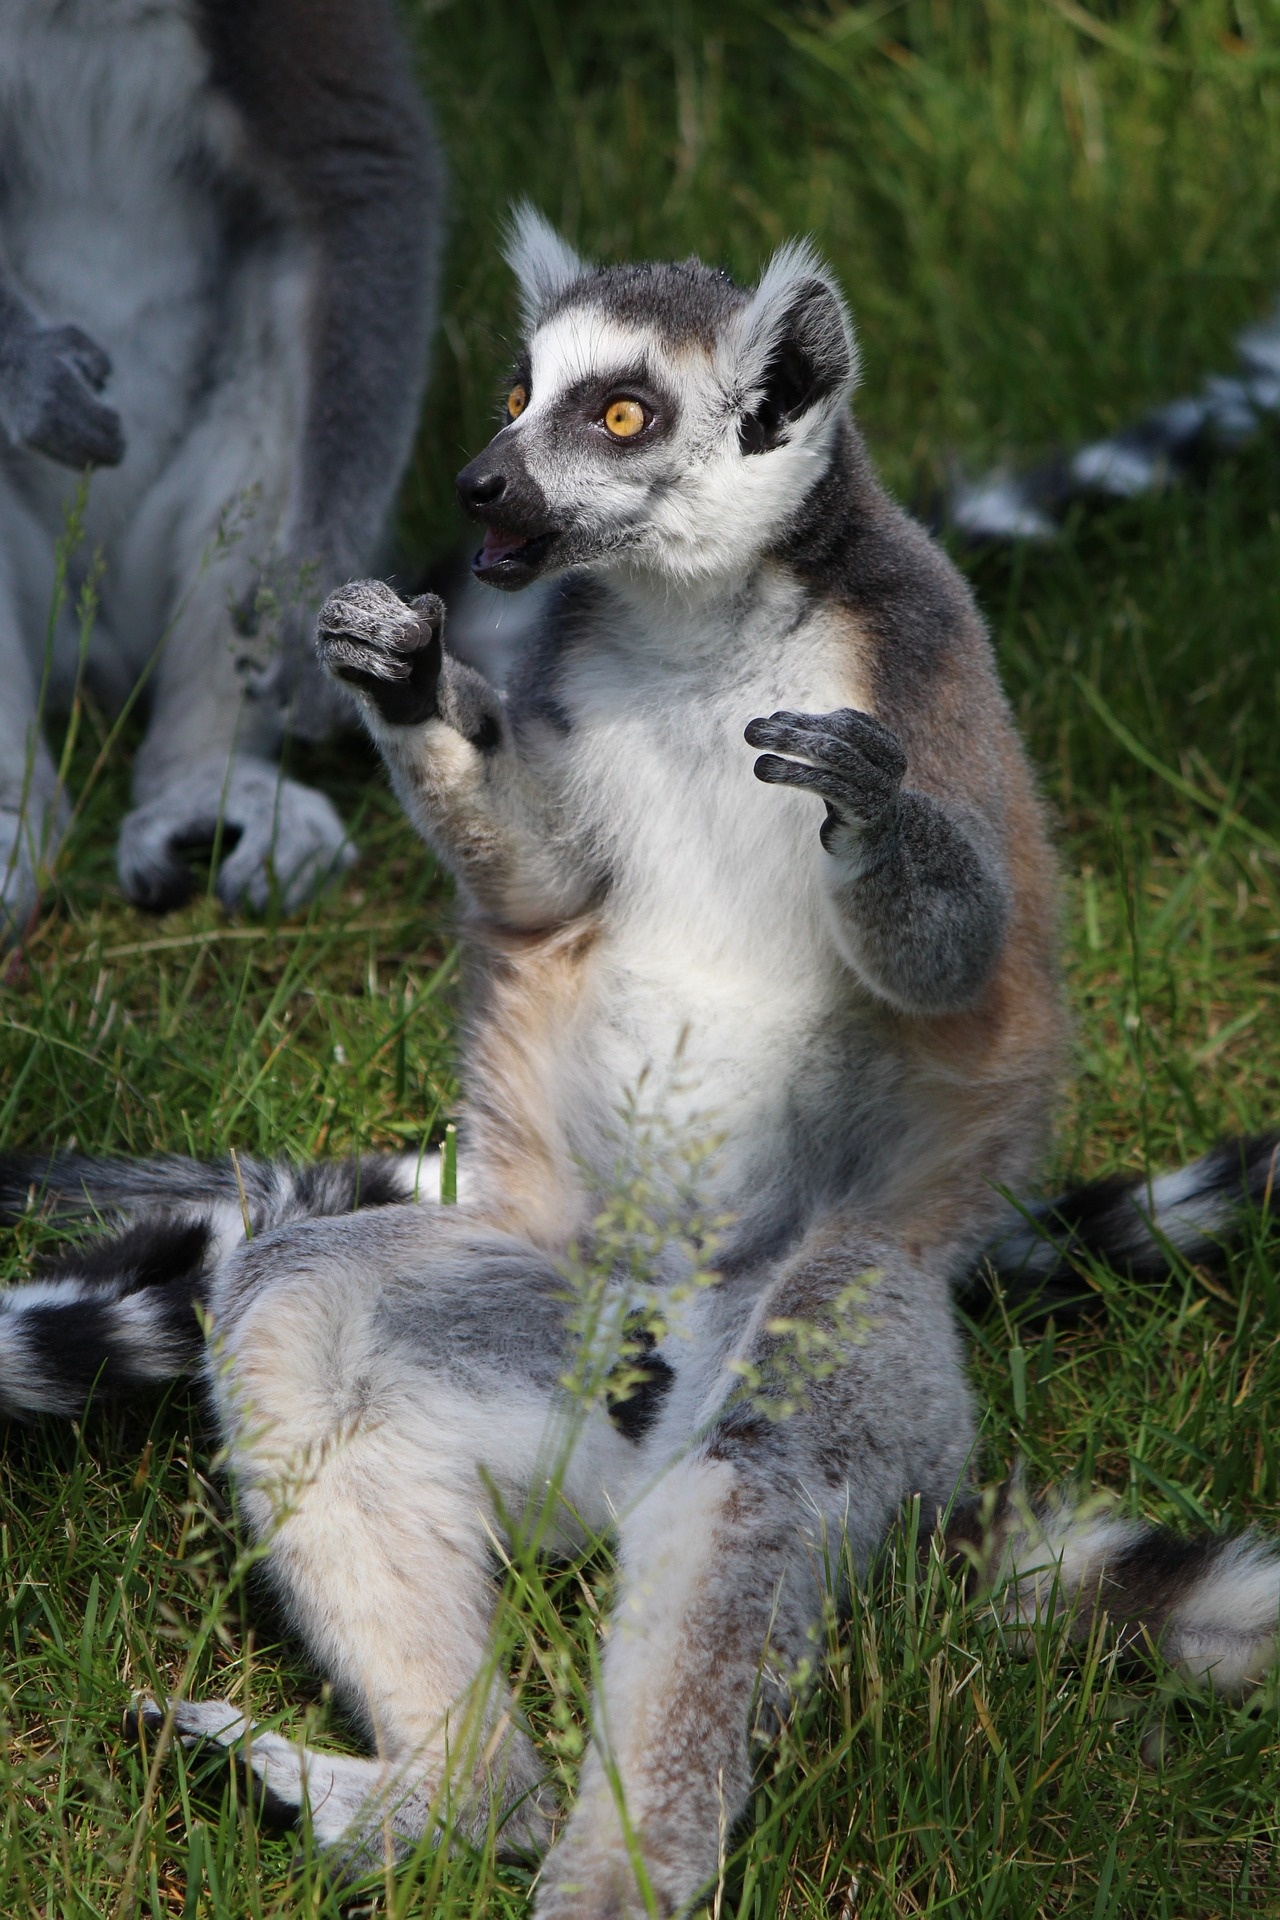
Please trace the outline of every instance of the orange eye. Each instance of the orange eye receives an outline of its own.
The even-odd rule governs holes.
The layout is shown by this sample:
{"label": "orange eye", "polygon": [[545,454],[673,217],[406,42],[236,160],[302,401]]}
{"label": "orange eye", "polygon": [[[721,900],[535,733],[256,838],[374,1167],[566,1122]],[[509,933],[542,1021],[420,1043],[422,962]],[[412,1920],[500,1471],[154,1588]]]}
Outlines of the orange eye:
{"label": "orange eye", "polygon": [[614,438],[630,438],[641,432],[647,423],[645,410],[637,400],[618,396],[609,402],[603,416],[603,422],[607,430]]}
{"label": "orange eye", "polygon": [[510,392],[507,399],[507,412],[513,420],[523,413],[528,403],[528,395],[525,386],[517,383]]}

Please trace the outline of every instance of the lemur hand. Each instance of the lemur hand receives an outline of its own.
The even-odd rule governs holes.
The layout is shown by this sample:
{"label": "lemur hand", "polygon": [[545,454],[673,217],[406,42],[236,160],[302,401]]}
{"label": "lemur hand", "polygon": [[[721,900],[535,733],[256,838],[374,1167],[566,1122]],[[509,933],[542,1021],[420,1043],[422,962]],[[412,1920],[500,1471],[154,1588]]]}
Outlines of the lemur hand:
{"label": "lemur hand", "polygon": [[761,781],[805,788],[818,794],[827,803],[827,818],[821,830],[822,845],[832,852],[841,826],[865,830],[880,825],[894,805],[906,771],[906,755],[896,736],[878,720],[852,708],[821,714],[804,714],[781,711],[749,723],[744,737],[751,746],[772,749],[756,760],[754,772]]}
{"label": "lemur hand", "polygon": [[0,342],[0,428],[13,444],[23,445],[69,467],[119,464],[126,444],[118,413],[95,397],[109,378],[112,363],[103,349],[79,328],[71,325],[45,329],[24,322],[8,328]]}
{"label": "lemur hand", "polygon": [[329,595],[320,612],[317,630],[317,651],[329,673],[362,696],[390,726],[411,726],[420,724],[437,713],[437,693],[443,658],[442,637],[445,608],[438,596],[427,594],[405,603],[392,589],[377,580],[350,583]]}

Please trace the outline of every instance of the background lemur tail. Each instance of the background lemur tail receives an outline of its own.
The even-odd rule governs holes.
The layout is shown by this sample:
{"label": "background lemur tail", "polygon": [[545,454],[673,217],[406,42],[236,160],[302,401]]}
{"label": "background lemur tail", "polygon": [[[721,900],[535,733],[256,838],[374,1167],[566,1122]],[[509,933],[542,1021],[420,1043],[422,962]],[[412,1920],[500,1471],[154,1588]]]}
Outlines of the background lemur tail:
{"label": "background lemur tail", "polygon": [[1086,1184],[1027,1209],[1022,1222],[988,1248],[971,1286],[972,1303],[981,1306],[997,1287],[1012,1310],[1065,1319],[1078,1318],[1094,1298],[1086,1279],[1089,1263],[1101,1261],[1146,1283],[1167,1279],[1178,1260],[1219,1265],[1251,1211],[1267,1215],[1280,1201],[1280,1133],[1228,1140],[1180,1170],[1157,1177],[1122,1175]]}
{"label": "background lemur tail", "polygon": [[97,1217],[117,1222],[120,1229],[63,1250],[30,1281],[0,1292],[0,1417],[78,1413],[90,1398],[174,1378],[195,1366],[204,1347],[198,1310],[208,1278],[221,1258],[242,1240],[289,1221],[415,1199],[419,1156],[410,1154],[339,1160],[305,1167],[237,1158],[209,1166],[178,1157],[137,1163],[58,1154],[0,1157],[0,1219],[11,1221],[32,1210],[65,1219]]}
{"label": "background lemur tail", "polygon": [[1021,1628],[1063,1613],[1070,1615],[1072,1639],[1084,1641],[1103,1615],[1123,1646],[1152,1645],[1188,1683],[1209,1685],[1220,1694],[1237,1697],[1258,1683],[1273,1666],[1280,1641],[1280,1546],[1250,1536],[1184,1538],[1119,1515],[1104,1495],[1077,1503],[1065,1495],[1030,1502],[1016,1487],[1002,1489],[991,1511],[957,1512],[947,1532],[947,1547],[967,1561],[1004,1621]]}
{"label": "background lemur tail", "polygon": [[1022,470],[998,469],[977,478],[955,475],[941,517],[961,539],[977,545],[1022,540],[1045,542],[1056,538],[1068,509],[1075,503],[1116,501],[1156,492],[1180,480],[1206,471],[1214,462],[1249,440],[1267,419],[1280,414],[1280,304],[1269,318],[1242,331],[1236,338],[1236,365],[1233,373],[1208,376],[1197,394],[1185,395],[1152,410],[1116,434]]}

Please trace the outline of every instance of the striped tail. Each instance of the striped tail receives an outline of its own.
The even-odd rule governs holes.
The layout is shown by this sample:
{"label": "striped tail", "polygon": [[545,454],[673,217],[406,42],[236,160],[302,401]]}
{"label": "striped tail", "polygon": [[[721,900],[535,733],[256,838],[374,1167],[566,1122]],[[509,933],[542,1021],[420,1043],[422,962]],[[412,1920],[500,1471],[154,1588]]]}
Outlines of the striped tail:
{"label": "striped tail", "polygon": [[32,1210],[59,1218],[95,1216],[133,1219],[155,1211],[233,1209],[237,1220],[255,1234],[294,1219],[344,1213],[359,1208],[414,1200],[424,1160],[417,1153],[387,1154],[302,1164],[231,1156],[212,1164],[172,1155],[138,1162],[67,1153],[0,1155],[0,1223],[12,1223]]}
{"label": "striped tail", "polygon": [[1077,502],[1102,503],[1157,492],[1205,469],[1252,438],[1267,419],[1280,414],[1280,307],[1265,321],[1243,330],[1236,340],[1237,365],[1233,374],[1208,376],[1198,394],[1185,396],[1151,411],[1120,432],[1024,471],[998,469],[977,479],[953,477],[944,517],[961,539],[976,545],[1016,541],[1049,542],[1057,537],[1067,510]]}
{"label": "striped tail", "polygon": [[955,1514],[946,1539],[950,1550],[968,1562],[1005,1623],[1021,1629],[1066,1613],[1074,1640],[1085,1640],[1103,1620],[1117,1633],[1120,1648],[1151,1645],[1185,1681],[1237,1698],[1262,1680],[1274,1664],[1280,1644],[1280,1547],[1249,1535],[1184,1537],[1118,1515],[1105,1495],[1077,1503],[1062,1495],[1030,1502],[1016,1489],[1005,1488],[985,1520],[975,1509]]}
{"label": "striped tail", "polygon": [[286,1222],[416,1199],[420,1161],[416,1153],[300,1165],[232,1159],[210,1166],[177,1157],[140,1163],[56,1155],[0,1157],[0,1221],[38,1210],[62,1219],[111,1218],[119,1229],[62,1251],[26,1283],[0,1291],[0,1417],[80,1413],[91,1397],[175,1379],[196,1365],[204,1348],[199,1313],[209,1279],[221,1259],[243,1240]]}
{"label": "striped tail", "polygon": [[1018,1225],[989,1246],[970,1284],[970,1305],[980,1306],[997,1290],[1011,1309],[1038,1318],[1078,1319],[1096,1297],[1087,1280],[1090,1263],[1104,1263],[1143,1283],[1167,1280],[1181,1261],[1219,1267],[1251,1214],[1270,1215],[1273,1191],[1280,1200],[1280,1133],[1226,1141],[1186,1167],[1151,1180],[1142,1176],[1122,1175],[1089,1183],[1027,1209]]}
{"label": "striped tail", "polygon": [[158,1217],[45,1264],[34,1280],[0,1293],[0,1417],[24,1417],[43,1412],[78,1415],[95,1392],[110,1394],[175,1378],[194,1365],[203,1344],[196,1310],[215,1238],[209,1224],[194,1218]]}

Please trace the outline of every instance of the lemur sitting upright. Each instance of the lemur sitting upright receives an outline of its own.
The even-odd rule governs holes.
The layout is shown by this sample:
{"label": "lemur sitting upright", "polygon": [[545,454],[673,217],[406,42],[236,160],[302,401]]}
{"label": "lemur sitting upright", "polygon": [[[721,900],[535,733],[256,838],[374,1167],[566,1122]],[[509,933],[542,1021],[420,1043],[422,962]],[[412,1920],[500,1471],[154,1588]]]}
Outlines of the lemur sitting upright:
{"label": "lemur sitting upright", "polygon": [[[45,706],[66,705],[80,668],[76,591],[101,551],[100,597],[84,667],[106,701],[117,706],[149,674],[150,724],[134,765],[134,807],[122,827],[117,860],[124,890],[141,905],[172,905],[192,884],[185,853],[226,829],[216,887],[225,904],[265,904],[273,881],[292,906],[352,853],[330,801],[280,774],[274,762],[283,727],[315,737],[342,708],[313,664],[313,609],[332,585],[370,567],[412,439],[435,301],[441,170],[390,0],[12,0],[0,11],[0,847],[0,940],[24,927],[69,810],[39,728]],[[80,547],[71,555],[72,593],[50,635],[57,544],[84,466],[95,464]],[[256,646],[248,634],[268,594],[275,609]]]}
{"label": "lemur sitting upright", "polygon": [[[464,1833],[537,1846],[546,1830],[538,1753],[485,1660],[494,1603],[490,1540],[544,1491],[549,1461],[562,1457],[553,1545],[616,1523],[622,1583],[577,1804],[538,1881],[542,1920],[684,1912],[715,1875],[720,1837],[748,1803],[754,1715],[779,1715],[821,1615],[825,1556],[842,1539],[865,1572],[909,1494],[932,1523],[966,1487],[976,1427],[952,1299],[994,1237],[1005,1265],[1051,1281],[1070,1265],[1001,1198],[1032,1177],[1063,1063],[1055,866],[1042,813],[969,592],[942,552],[884,496],[847,410],[857,359],[841,293],[811,250],[784,246],[751,290],[696,262],[596,269],[525,211],[510,245],[528,320],[504,426],[458,481],[463,504],[485,527],[479,574],[509,588],[555,573],[562,583],[504,698],[442,648],[442,606],[367,582],[338,590],[321,612],[320,653],[355,695],[410,816],[457,877],[472,971],[459,1205],[416,1204],[416,1157],[305,1167],[15,1159],[3,1176],[8,1202],[117,1209],[126,1227],[7,1295],[0,1311],[0,1401],[11,1411],[79,1411],[95,1383],[126,1387],[201,1365],[248,1523],[265,1542],[277,1593],[378,1757],[322,1755],[262,1729],[241,1750],[278,1807],[308,1806],[315,1833],[349,1869],[432,1835],[446,1805]],[[1184,1672],[1241,1688],[1266,1667],[1276,1643],[1280,1558],[1250,1539],[1186,1543],[1049,1505],[1034,1522],[1011,1506],[989,1551],[1015,1577],[1003,1603],[1014,1620],[1061,1595],[1147,1625]],[[564,1279],[568,1248],[584,1249],[630,1147],[623,1109],[645,1077],[664,1088],[671,1126],[718,1137],[701,1205],[724,1219],[713,1286],[691,1287],[681,1185],[673,1181],[669,1238],[643,1279],[618,1271],[608,1304],[618,1325],[639,1308],[654,1339],[624,1393],[573,1401],[575,1304]],[[1198,1256],[1266,1176],[1269,1141],[1075,1210],[1075,1242],[1146,1259],[1171,1242]],[[251,1729],[233,1704],[177,1702],[145,1710],[187,1738],[238,1746]],[[827,1359],[773,1418],[795,1323],[822,1328]],[[207,1358],[191,1301],[213,1324]]]}

